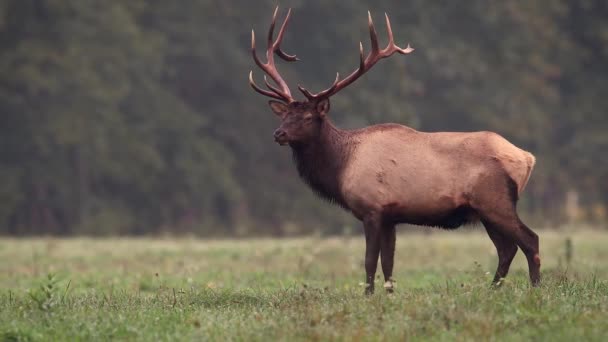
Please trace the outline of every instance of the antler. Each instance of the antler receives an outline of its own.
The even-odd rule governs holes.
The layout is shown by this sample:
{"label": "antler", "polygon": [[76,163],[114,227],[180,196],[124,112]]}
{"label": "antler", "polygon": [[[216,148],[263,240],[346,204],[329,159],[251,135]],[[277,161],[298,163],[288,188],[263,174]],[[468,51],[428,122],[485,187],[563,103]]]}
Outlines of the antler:
{"label": "antler", "polygon": [[284,36],[284,32],[290,17],[291,9],[289,9],[275,41],[273,43],[273,35],[278,9],[278,5],[274,12],[268,35],[268,46],[266,54],[267,59],[267,63],[262,63],[256,54],[255,41],[255,33],[252,29],[252,42],[251,49],[254,61],[275,83],[278,87],[271,85],[265,75],[264,81],[269,90],[263,89],[256,85],[253,79],[252,71],[250,71],[249,78],[249,82],[252,88],[260,94],[290,103],[294,101],[289,88],[277,70],[274,61],[274,54],[286,61],[291,62],[299,60],[295,55],[290,55],[281,50],[280,45]]}
{"label": "antler", "polygon": [[409,54],[415,50],[408,45],[404,50],[394,43],[393,35],[388,15],[385,12],[387,30],[389,41],[387,48],[379,50],[377,34],[372,19],[371,14],[368,10],[368,24],[370,33],[371,45],[371,51],[364,59],[364,54],[362,42],[359,47],[360,53],[360,66],[348,76],[341,80],[338,73],[332,86],[320,92],[313,94],[298,84],[299,90],[311,101],[325,97],[329,97],[335,94],[352,83],[367,71],[381,59],[391,56],[396,52],[402,54]]}

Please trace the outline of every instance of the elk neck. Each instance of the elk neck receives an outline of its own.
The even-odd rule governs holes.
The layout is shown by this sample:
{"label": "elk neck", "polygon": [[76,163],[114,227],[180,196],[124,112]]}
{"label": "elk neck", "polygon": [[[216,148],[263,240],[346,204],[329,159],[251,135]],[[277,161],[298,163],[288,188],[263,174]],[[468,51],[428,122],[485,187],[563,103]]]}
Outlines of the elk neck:
{"label": "elk neck", "polygon": [[322,123],[317,137],[305,143],[291,144],[293,155],[300,177],[319,195],[323,198],[345,207],[344,199],[340,191],[340,178],[357,143],[349,131],[341,130],[333,125],[329,119],[325,118]]}

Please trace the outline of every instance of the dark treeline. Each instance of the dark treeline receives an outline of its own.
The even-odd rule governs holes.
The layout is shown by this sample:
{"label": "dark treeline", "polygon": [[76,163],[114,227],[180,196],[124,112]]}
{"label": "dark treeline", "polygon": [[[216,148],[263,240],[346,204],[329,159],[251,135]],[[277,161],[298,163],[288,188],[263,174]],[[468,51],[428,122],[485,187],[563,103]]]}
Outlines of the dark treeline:
{"label": "dark treeline", "polygon": [[[348,215],[318,199],[298,180],[289,149],[275,145],[271,136],[277,122],[263,98],[251,90],[246,82],[249,69],[262,81],[249,53],[251,27],[255,27],[262,50],[275,1],[163,0],[96,1],[68,0],[1,0],[0,9],[0,234],[131,234],[171,232],[209,234],[284,234],[317,231],[336,233],[353,224]],[[298,54],[302,61],[279,67],[294,89],[298,82],[315,91],[329,86],[338,70],[344,76],[358,65],[358,41],[369,47],[366,12],[371,8],[381,37],[385,37],[383,12],[389,12],[398,44],[411,43],[416,52],[384,61],[361,80],[332,100],[332,115],[339,127],[350,128],[388,121],[406,124],[421,130],[494,130],[537,156],[537,166],[521,204],[523,212],[539,224],[553,224],[567,220],[604,222],[608,200],[608,6],[605,0],[431,1],[293,1],[280,4],[295,10],[284,42],[285,51]]]}

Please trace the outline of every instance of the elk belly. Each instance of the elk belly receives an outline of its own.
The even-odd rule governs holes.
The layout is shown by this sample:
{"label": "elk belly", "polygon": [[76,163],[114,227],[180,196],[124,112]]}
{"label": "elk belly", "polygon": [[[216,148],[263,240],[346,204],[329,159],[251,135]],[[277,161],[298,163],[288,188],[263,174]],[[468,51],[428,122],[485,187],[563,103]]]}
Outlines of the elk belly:
{"label": "elk belly", "polygon": [[430,160],[425,163],[428,169],[423,169],[419,167],[400,167],[400,165],[407,165],[411,158],[403,153],[390,154],[386,155],[369,153],[366,158],[362,158],[361,152],[366,153],[364,149],[358,149],[356,158],[351,162],[343,175],[342,182],[342,192],[347,205],[356,216],[361,219],[371,212],[381,213],[384,218],[397,223],[409,223],[422,225],[441,226],[448,228],[454,228],[468,221],[471,214],[468,210],[465,190],[450,174],[446,174],[440,166],[434,166],[437,161]]}

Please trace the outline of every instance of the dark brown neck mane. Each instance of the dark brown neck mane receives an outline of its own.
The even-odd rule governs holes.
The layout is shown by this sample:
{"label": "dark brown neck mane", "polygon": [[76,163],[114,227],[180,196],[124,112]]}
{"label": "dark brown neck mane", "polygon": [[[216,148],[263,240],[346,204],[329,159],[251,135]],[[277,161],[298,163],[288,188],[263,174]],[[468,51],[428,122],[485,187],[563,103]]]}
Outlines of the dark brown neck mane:
{"label": "dark brown neck mane", "polygon": [[329,119],[325,119],[322,123],[318,137],[305,143],[295,143],[291,145],[298,172],[301,178],[319,195],[323,198],[344,207],[345,203],[339,188],[339,179],[356,144],[355,140],[350,132],[338,129],[331,123]]}

